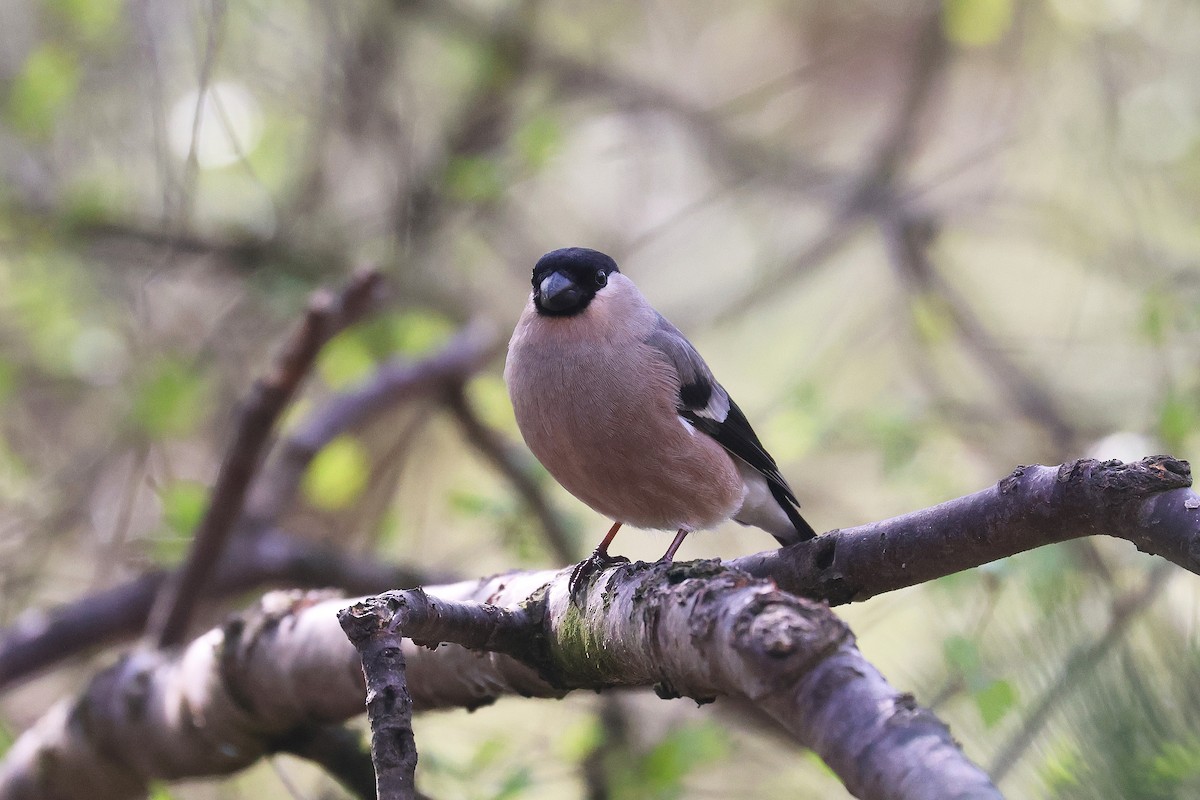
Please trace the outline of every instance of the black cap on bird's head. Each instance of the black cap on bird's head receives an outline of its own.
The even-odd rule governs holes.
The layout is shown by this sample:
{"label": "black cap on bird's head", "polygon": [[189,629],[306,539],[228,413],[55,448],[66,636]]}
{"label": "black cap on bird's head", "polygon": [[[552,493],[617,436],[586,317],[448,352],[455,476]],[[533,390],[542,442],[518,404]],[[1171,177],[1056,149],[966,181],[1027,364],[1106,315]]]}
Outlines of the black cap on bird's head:
{"label": "black cap on bird's head", "polygon": [[572,247],[551,251],[540,258],[534,267],[532,275],[533,300],[538,313],[547,316],[572,316],[583,311],[599,291],[607,285],[609,275],[620,271],[612,257],[598,251],[586,248]]}

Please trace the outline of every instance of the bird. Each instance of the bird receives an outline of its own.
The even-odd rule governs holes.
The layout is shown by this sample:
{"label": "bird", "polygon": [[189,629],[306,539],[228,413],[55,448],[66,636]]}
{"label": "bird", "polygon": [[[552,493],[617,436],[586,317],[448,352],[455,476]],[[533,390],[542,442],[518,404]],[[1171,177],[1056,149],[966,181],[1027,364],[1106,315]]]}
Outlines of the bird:
{"label": "bird", "polygon": [[676,535],[660,561],[670,562],[687,535],[697,530],[712,528],[729,519],[767,531],[783,546],[812,539],[817,533],[799,513],[799,501],[743,413],[687,338],[657,311],[609,255],[584,247],[568,247],[545,253],[532,268],[532,290],[508,345],[504,375],[520,433],[535,457],[568,492],[614,523],[590,557],[595,569],[626,560],[607,551],[621,526],[674,531]]}

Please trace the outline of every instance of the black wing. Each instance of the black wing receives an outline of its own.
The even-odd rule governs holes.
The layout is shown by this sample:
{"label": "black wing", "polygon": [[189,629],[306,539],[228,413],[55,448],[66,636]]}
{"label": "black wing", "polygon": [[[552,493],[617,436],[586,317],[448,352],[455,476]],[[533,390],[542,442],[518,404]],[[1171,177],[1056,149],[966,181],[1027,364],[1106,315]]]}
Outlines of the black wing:
{"label": "black wing", "polygon": [[706,363],[687,339],[668,321],[660,316],[658,328],[646,342],[659,350],[675,368],[680,378],[680,386],[677,409],[680,416],[765,477],[772,495],[783,509],[801,537],[806,540],[817,534],[798,512],[799,502],[779,470],[776,462],[763,446],[744,414],[722,386],[716,381]]}

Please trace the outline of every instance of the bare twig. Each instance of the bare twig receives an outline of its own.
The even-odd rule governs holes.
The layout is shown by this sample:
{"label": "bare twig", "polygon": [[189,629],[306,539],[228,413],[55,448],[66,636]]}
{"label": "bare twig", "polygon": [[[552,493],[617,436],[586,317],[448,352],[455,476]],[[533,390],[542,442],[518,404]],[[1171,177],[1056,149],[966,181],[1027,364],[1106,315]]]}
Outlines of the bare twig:
{"label": "bare twig", "polygon": [[418,758],[412,726],[412,700],[405,677],[405,664],[401,634],[386,620],[381,620],[369,606],[361,604],[339,613],[339,621],[348,638],[358,652],[366,682],[366,708],[371,731],[371,755],[375,773],[375,796],[380,800],[416,800],[415,772]]}
{"label": "bare twig", "polygon": [[244,501],[275,423],[307,373],[319,350],[333,335],[358,319],[369,309],[381,276],[373,270],[364,270],[357,274],[337,298],[324,289],[313,294],[303,321],[290,337],[270,373],[256,383],[251,397],[240,415],[234,438],[227,450],[210,497],[209,505],[199,524],[187,559],[182,569],[165,587],[150,616],[149,633],[160,647],[175,646],[183,641],[191,614],[199,598],[201,588],[219,560],[235,522],[241,513]]}

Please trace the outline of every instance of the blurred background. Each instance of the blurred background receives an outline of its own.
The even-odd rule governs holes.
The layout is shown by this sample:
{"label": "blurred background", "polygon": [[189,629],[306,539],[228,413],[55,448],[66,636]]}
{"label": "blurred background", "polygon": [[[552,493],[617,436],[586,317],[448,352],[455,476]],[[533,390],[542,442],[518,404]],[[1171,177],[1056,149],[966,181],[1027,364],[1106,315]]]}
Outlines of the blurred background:
{"label": "blurred background", "polygon": [[[662,312],[691,337],[777,457],[818,531],[888,517],[983,488],[1021,464],[1168,453],[1186,460],[1200,446],[1200,6],[1189,0],[895,0],[696,2],[277,0],[0,0],[0,623],[5,629],[182,559],[241,404],[318,285],[339,285],[359,265],[378,265],[392,285],[386,310],[329,344],[302,399],[288,413],[283,435],[390,359],[426,359],[471,319],[490,323],[502,344],[523,306],[532,262],[556,246],[585,245],[609,251]],[[842,609],[865,653],[895,685],[933,708],[1011,798],[1179,798],[1200,796],[1198,581],[1119,542],[1099,539],[1048,548]],[[520,447],[496,357],[465,386],[471,418],[493,433],[533,488],[523,498],[436,397],[398,407],[381,426],[340,436],[313,457],[278,525],[296,535],[441,576],[560,565],[589,551],[608,524],[554,485]],[[817,758],[713,708],[633,694],[549,702],[509,699],[481,711],[428,714],[417,721],[421,785],[436,798],[846,797]],[[162,787],[161,798],[340,796],[337,787],[303,762],[281,756],[232,779]],[[80,656],[0,693],[0,750],[56,699],[114,657],[112,647]],[[687,539],[680,558],[729,557],[774,546],[766,534],[733,526]],[[654,559],[667,540],[627,530],[615,551]],[[250,602],[257,590],[209,613]]]}

